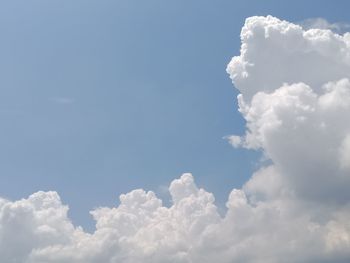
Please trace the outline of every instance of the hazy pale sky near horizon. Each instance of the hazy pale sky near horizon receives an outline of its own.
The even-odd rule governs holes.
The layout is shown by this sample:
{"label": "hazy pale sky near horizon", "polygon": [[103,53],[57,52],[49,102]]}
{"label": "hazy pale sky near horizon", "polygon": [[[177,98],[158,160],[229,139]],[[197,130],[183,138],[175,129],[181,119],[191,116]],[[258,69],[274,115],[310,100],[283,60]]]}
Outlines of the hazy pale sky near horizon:
{"label": "hazy pale sky near horizon", "polygon": [[92,229],[93,223],[88,212],[95,207],[117,205],[117,196],[136,188],[153,190],[168,200],[163,188],[184,172],[192,172],[197,183],[215,194],[219,206],[223,206],[232,188],[241,186],[257,168],[260,156],[257,152],[232,148],[223,136],[244,133],[244,121],[237,111],[236,97],[239,92],[233,88],[225,69],[232,56],[239,54],[240,45],[239,34],[246,17],[254,15],[273,15],[296,23],[309,18],[322,17],[331,22],[350,22],[348,12],[350,5],[347,1],[240,1],[166,1],[162,0],[132,1],[50,0],[16,1],[0,1],[0,70],[0,115],[2,126],[0,133],[0,196],[12,199],[19,199],[39,190],[54,190],[59,192],[63,202],[69,204],[71,217],[74,223]]}

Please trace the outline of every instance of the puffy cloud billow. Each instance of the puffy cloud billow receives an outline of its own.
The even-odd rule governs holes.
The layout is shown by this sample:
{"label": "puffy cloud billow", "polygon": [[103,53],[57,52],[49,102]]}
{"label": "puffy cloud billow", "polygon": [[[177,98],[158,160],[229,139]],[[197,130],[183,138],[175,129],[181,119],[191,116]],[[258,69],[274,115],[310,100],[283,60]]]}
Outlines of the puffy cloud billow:
{"label": "puffy cloud billow", "polygon": [[197,187],[191,174],[185,174],[170,184],[169,191],[173,201],[170,207],[164,206],[154,193],[139,189],[120,196],[120,205],[114,208],[98,208],[90,213],[96,221],[96,230],[92,234],[85,232],[79,227],[75,227],[67,216],[68,207],[61,203],[60,197],[54,192],[39,192],[19,201],[0,200],[0,261],[6,263],[16,262],[25,263],[148,263],[234,263],[296,263],[340,263],[350,262],[350,42],[350,33],[339,35],[327,29],[313,29],[305,30],[300,26],[270,16],[247,18],[241,34],[241,54],[233,58],[227,67],[227,71],[240,93],[238,97],[239,109],[246,121],[246,133],[240,136],[232,135],[228,140],[236,147],[243,147],[260,151],[270,160],[269,164],[257,170],[241,189],[234,189],[228,198],[226,215],[219,215],[213,195]]}

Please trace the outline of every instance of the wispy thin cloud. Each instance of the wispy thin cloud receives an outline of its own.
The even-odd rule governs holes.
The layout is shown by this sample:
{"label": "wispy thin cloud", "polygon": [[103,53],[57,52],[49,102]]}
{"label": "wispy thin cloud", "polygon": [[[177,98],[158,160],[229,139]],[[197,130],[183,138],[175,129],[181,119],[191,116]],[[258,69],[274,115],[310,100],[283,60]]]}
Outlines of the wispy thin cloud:
{"label": "wispy thin cloud", "polygon": [[75,99],[70,97],[53,97],[49,99],[51,100],[50,101],[54,102],[58,104],[73,104],[75,101]]}
{"label": "wispy thin cloud", "polygon": [[340,22],[332,23],[327,20],[323,18],[318,17],[316,18],[311,18],[300,21],[296,24],[298,24],[301,26],[306,30],[311,29],[328,29],[336,33],[341,34],[345,33],[345,32],[349,31],[350,27],[350,23]]}

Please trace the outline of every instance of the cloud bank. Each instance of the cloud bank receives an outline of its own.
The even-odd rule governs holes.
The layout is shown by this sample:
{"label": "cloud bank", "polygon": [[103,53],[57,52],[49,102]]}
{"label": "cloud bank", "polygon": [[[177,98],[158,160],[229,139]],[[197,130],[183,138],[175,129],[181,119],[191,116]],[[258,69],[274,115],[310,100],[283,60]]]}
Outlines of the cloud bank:
{"label": "cloud bank", "polygon": [[239,110],[246,121],[246,133],[241,136],[233,135],[229,139],[233,146],[262,151],[271,164],[260,168],[241,189],[234,189],[228,198],[226,214],[222,216],[217,211],[213,195],[197,187],[191,174],[185,174],[170,184],[169,190],[173,202],[170,207],[164,206],[154,193],[139,189],[120,196],[120,206],[112,208],[98,208],[90,213],[96,221],[96,231],[92,234],[84,232],[82,228],[74,226],[67,216],[68,207],[62,203],[56,192],[39,192],[19,201],[0,200],[0,262],[47,263],[137,263],[141,262],[164,263],[234,263],[321,262],[343,263],[350,262],[350,124],[348,120],[350,113],[350,34],[339,35],[327,29],[311,29],[306,31],[300,26],[270,16],[247,18],[241,33],[241,54],[233,58],[226,69],[239,92]]}

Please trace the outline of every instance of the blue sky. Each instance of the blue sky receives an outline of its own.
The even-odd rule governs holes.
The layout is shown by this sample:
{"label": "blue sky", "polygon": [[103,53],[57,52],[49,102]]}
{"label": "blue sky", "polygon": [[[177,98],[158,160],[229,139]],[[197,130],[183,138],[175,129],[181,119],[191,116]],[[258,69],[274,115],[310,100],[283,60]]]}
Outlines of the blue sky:
{"label": "blue sky", "polygon": [[228,193],[235,187],[240,187],[258,166],[259,154],[245,150],[233,149],[222,137],[227,135],[244,133],[244,121],[237,112],[236,93],[225,70],[231,57],[240,53],[239,33],[246,17],[254,15],[272,15],[295,22],[314,17],[322,17],[332,22],[349,22],[348,11],[350,6],[344,1],[304,1],[187,1],[183,0],[171,1],[158,0],[138,1],[43,0],[39,1],[0,1],[0,71],[0,115],[2,126],[0,133],[0,195],[12,199],[22,198],[38,190],[56,190],[71,209],[69,214],[75,223],[91,229],[93,223],[88,213],[93,207],[116,205],[119,194],[138,188],[155,191],[166,198],[163,188],[184,172],[192,172],[198,184],[215,193],[219,206],[226,201]]}

